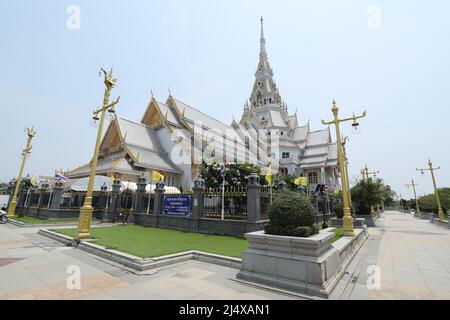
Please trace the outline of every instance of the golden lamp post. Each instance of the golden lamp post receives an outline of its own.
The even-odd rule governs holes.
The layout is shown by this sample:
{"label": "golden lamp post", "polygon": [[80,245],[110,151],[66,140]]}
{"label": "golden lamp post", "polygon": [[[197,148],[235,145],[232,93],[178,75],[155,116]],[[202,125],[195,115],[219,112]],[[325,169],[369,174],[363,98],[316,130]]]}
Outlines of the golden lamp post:
{"label": "golden lamp post", "polygon": [[[365,178],[368,180],[369,179],[369,175],[373,175],[375,178],[379,173],[378,169],[377,171],[369,172],[367,165],[365,165],[365,168],[363,170],[364,173],[362,174],[365,174]],[[375,213],[374,207],[372,205],[371,207],[371,215],[373,216]]]}
{"label": "golden lamp post", "polygon": [[405,184],[405,185],[407,188],[412,187],[414,195],[416,208],[416,214],[419,214],[420,209],[419,208],[418,200],[415,187],[419,184],[416,184],[413,179],[411,180],[411,184]]}
{"label": "golden lamp post", "polygon": [[404,210],[402,200],[402,196],[400,193],[400,208],[403,213]]}
{"label": "golden lamp post", "polygon": [[349,200],[349,196],[348,194],[350,191],[348,187],[346,174],[344,157],[341,138],[340,127],[340,122],[353,121],[352,126],[356,128],[360,124],[355,120],[362,118],[366,116],[366,112],[359,116],[354,116],[347,118],[339,119],[338,115],[339,109],[337,106],[335,101],[333,99],[333,105],[331,110],[334,116],[333,120],[327,122],[322,119],[322,124],[327,125],[334,124],[336,129],[336,135],[338,150],[338,160],[341,176],[341,183],[343,194],[343,224],[344,234],[347,236],[354,236],[353,223],[353,219],[351,215]]}
{"label": "golden lamp post", "polygon": [[104,95],[103,106],[93,112],[93,119],[96,121],[100,120],[96,143],[94,151],[94,155],[91,162],[91,168],[89,181],[86,195],[83,206],[80,210],[77,232],[76,237],[77,240],[89,238],[90,236],[90,230],[93,210],[92,203],[92,196],[97,164],[101,140],[106,111],[111,113],[115,113],[114,106],[119,102],[120,96],[111,103],[109,103],[110,94],[112,89],[116,85],[117,79],[113,78],[112,74],[112,70],[108,73],[102,68],[101,70],[104,75],[104,83],[106,87]]}
{"label": "golden lamp post", "polygon": [[436,185],[436,179],[435,181],[434,171],[440,169],[440,167],[433,167],[431,160],[428,161],[429,168],[418,168],[415,170],[419,171],[423,175],[425,171],[430,171],[434,188],[435,196],[438,209],[438,216],[440,221],[445,220],[444,212],[443,212],[440,201],[439,195],[439,191]]}
{"label": "golden lamp post", "polygon": [[30,130],[30,128],[26,128],[27,134],[27,143],[25,148],[22,152],[22,162],[18,178],[16,184],[12,199],[9,206],[7,214],[9,218],[14,216],[17,204],[17,197],[22,178],[23,172],[25,165],[26,159],[27,157],[31,152],[32,147],[31,142],[33,138],[36,134],[37,133],[34,129],[33,126]]}
{"label": "golden lamp post", "polygon": [[348,140],[349,140],[347,136],[346,137],[342,136],[341,139],[342,148],[344,161],[345,163],[345,173],[347,185],[348,193],[347,192],[348,196],[349,206],[352,207],[351,191],[350,184],[350,178],[348,174],[348,160],[345,146]]}

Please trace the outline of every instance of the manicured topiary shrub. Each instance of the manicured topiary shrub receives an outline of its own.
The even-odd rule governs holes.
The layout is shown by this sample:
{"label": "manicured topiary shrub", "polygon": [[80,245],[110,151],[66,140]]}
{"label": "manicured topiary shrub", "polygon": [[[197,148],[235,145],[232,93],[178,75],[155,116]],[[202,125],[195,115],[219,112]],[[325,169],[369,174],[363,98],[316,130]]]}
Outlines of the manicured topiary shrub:
{"label": "manicured topiary shrub", "polygon": [[[343,202],[342,197],[337,197],[339,198],[334,198],[333,203],[334,212],[336,216],[336,218],[342,219],[343,217]],[[353,207],[351,205],[350,209],[351,215],[355,215],[355,211]]]}
{"label": "manicured topiary shrub", "polygon": [[284,191],[274,199],[273,203],[269,206],[269,215],[270,223],[264,228],[267,234],[288,236],[301,237],[308,237],[319,232],[317,225],[315,225],[315,212],[314,208],[306,196],[299,193]]}
{"label": "manicured topiary shrub", "polygon": [[334,204],[334,213],[335,213],[337,218],[342,219],[343,217],[343,205],[342,201],[336,201]]}

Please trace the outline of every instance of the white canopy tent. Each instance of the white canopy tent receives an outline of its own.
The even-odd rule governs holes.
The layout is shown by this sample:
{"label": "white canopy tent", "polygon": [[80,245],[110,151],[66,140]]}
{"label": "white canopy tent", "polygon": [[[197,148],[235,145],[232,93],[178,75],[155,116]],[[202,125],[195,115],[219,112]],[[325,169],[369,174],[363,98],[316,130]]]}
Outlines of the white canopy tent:
{"label": "white canopy tent", "polygon": [[[86,178],[72,179],[63,184],[66,191],[72,190],[75,191],[87,191],[89,179],[87,176]],[[112,187],[113,181],[111,178],[103,176],[95,176],[94,185],[93,191],[101,191],[101,187],[105,185],[107,187],[107,191],[112,191]],[[137,185],[135,182],[121,181],[121,191],[129,190],[133,191],[137,190]],[[165,186],[165,191],[170,194],[180,194],[181,192],[175,187]],[[155,184],[148,184],[146,187],[146,192],[154,193]]]}

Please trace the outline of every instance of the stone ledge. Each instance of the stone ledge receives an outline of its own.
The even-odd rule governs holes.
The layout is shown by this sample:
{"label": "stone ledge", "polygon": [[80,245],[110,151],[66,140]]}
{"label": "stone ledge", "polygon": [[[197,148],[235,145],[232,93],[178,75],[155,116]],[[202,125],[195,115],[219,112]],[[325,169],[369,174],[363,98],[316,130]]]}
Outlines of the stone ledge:
{"label": "stone ledge", "polygon": [[245,235],[249,243],[249,249],[260,250],[267,250],[268,243],[270,242],[270,246],[274,248],[279,254],[316,256],[329,248],[334,237],[334,233],[330,232],[319,232],[319,233],[307,238],[294,237],[274,235],[266,235],[264,231],[256,231]]}
{"label": "stone ledge", "polygon": [[16,226],[20,227],[24,227],[26,226],[25,223],[9,218],[8,220],[8,224],[9,223]]}
{"label": "stone ledge", "polygon": [[64,235],[48,230],[44,229],[40,229],[38,232],[38,234],[39,234],[57,241],[61,242],[65,244],[71,244],[74,240],[73,238],[68,236]]}
{"label": "stone ledge", "polygon": [[[88,240],[83,240],[75,247],[81,250],[137,271],[144,271],[191,260],[195,260],[207,263],[219,265],[237,269],[241,268],[241,259],[198,251],[189,251],[151,258],[143,258],[111,249],[92,243]],[[38,234],[42,235],[65,244],[73,244],[75,240],[71,237],[67,236],[45,229],[41,229]]]}
{"label": "stone ledge", "polygon": [[430,223],[435,224],[435,225],[449,229],[450,229],[450,219],[446,222],[447,221],[442,221],[438,219],[440,218],[432,218],[431,220],[430,218]]}
{"label": "stone ledge", "polygon": [[[21,227],[34,227],[38,228],[43,227],[59,227],[57,226],[65,227],[72,226],[77,226],[78,221],[68,222],[38,223],[30,224],[32,223],[26,223],[12,219],[9,219],[8,222],[16,226]],[[103,223],[99,222],[92,222],[91,225],[100,225]]]}

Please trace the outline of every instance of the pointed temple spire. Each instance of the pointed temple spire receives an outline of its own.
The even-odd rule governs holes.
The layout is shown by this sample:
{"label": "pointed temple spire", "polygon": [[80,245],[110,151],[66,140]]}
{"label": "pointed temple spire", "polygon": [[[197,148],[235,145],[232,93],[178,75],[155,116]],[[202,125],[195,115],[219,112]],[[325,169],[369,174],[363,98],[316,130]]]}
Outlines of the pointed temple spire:
{"label": "pointed temple spire", "polygon": [[264,33],[264,21],[261,16],[260,54],[258,65],[255,74],[255,80],[252,92],[250,98],[250,108],[246,109],[261,108],[266,107],[282,111],[284,114],[287,110],[282,105],[282,100],[277,87],[273,79],[273,72],[269,62],[267,54],[266,41]]}
{"label": "pointed temple spire", "polygon": [[263,17],[261,17],[261,28],[260,45],[260,60],[266,60],[267,58],[266,41],[264,36],[264,32]]}

